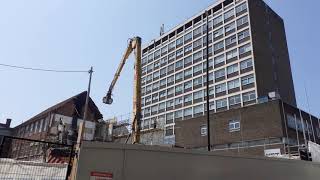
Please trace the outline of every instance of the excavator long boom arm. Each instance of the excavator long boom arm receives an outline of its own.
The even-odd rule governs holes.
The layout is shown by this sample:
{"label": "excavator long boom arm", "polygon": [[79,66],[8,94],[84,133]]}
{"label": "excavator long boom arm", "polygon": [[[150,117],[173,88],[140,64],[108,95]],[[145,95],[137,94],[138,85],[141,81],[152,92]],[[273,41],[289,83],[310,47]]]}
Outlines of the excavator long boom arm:
{"label": "excavator long boom arm", "polygon": [[132,47],[133,41],[133,39],[130,39],[126,50],[122,58],[117,70],[111,83],[109,87],[108,91],[106,95],[103,99],[103,102],[106,104],[111,104],[113,103],[112,94],[114,88],[116,83],[117,83],[118,78],[119,78],[123,68],[127,60],[132,52],[133,52],[134,48]]}
{"label": "excavator long boom arm", "polygon": [[110,86],[106,96],[103,98],[103,102],[107,104],[112,104],[113,101],[112,96],[112,92],[117,81],[127,60],[132,52],[134,52],[135,56],[134,71],[134,83],[133,104],[132,131],[133,137],[132,142],[133,140],[133,144],[139,143],[140,141],[140,130],[141,108],[141,55],[141,38],[139,37],[135,37],[131,39],[130,40],[126,50],[122,58],[119,66],[116,72],[112,82]]}

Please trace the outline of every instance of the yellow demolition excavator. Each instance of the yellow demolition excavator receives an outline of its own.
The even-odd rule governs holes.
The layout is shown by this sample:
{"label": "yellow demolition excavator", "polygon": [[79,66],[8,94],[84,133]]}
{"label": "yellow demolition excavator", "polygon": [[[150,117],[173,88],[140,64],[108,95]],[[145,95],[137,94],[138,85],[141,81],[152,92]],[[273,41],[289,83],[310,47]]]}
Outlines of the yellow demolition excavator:
{"label": "yellow demolition excavator", "polygon": [[140,143],[140,126],[139,126],[141,118],[141,87],[140,89],[141,83],[141,38],[139,37],[135,37],[131,39],[129,39],[127,48],[122,58],[118,68],[115,74],[108,91],[106,95],[103,99],[103,103],[108,104],[113,104],[112,93],[115,85],[127,60],[132,52],[134,52],[135,56],[134,71],[134,87],[133,100],[133,104],[132,137],[132,144],[136,144]]}

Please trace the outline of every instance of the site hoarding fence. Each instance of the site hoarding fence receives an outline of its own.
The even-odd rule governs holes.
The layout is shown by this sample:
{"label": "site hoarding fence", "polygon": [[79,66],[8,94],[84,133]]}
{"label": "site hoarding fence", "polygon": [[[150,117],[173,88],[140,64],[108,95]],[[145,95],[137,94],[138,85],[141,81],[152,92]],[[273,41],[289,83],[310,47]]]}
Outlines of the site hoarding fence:
{"label": "site hoarding fence", "polygon": [[72,167],[72,163],[74,155],[74,145],[62,144],[50,142],[16,137],[6,136],[2,136],[0,143],[0,179],[44,179],[67,180],[70,174]]}

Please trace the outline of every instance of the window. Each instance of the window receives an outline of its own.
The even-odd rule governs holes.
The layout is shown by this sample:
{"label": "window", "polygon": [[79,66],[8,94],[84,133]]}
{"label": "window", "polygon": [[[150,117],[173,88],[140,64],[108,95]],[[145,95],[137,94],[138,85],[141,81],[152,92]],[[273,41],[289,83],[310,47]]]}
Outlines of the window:
{"label": "window", "polygon": [[142,60],[142,64],[146,64],[147,62],[147,58],[143,58]]}
{"label": "window", "polygon": [[157,72],[153,73],[153,78],[156,79],[154,78],[159,78],[160,74],[160,71],[155,71]]}
{"label": "window", "polygon": [[166,46],[162,48],[161,49],[161,53],[163,54],[167,53],[168,47]]}
{"label": "window", "polygon": [[246,60],[245,60],[241,62],[240,63],[240,69],[243,70],[247,68],[249,68],[253,66],[253,63],[251,58]]}
{"label": "window", "polygon": [[184,61],[184,65],[189,64],[187,63],[192,63],[192,56],[189,56],[185,58]]}
{"label": "window", "polygon": [[150,121],[148,120],[144,120],[141,126],[142,126],[143,129],[149,129],[149,127],[150,123],[149,125]]}
{"label": "window", "polygon": [[230,121],[229,122],[229,132],[241,131],[240,130],[240,121],[238,120],[232,120]]}
{"label": "window", "polygon": [[175,42],[173,42],[169,44],[168,47],[169,50],[174,49],[175,49]]}
{"label": "window", "polygon": [[193,86],[197,86],[202,85],[202,77],[203,76],[199,77],[193,80]]}
{"label": "window", "polygon": [[240,87],[240,83],[239,79],[234,79],[236,80],[229,81],[228,84],[228,90],[235,89],[235,88],[239,88]]}
{"label": "window", "polygon": [[192,32],[189,33],[184,36],[184,42],[188,41],[192,39]]}
{"label": "window", "polygon": [[40,122],[39,128],[39,132],[42,132],[43,127],[44,119],[41,119]]}
{"label": "window", "polygon": [[253,74],[250,75],[246,76],[241,78],[241,82],[243,86],[246,85],[248,85],[254,83],[254,79],[255,81],[254,76]]}
{"label": "window", "polygon": [[166,79],[162,79],[161,81],[160,79],[160,86],[166,86]]}
{"label": "window", "polygon": [[224,19],[227,19],[233,16],[234,16],[234,10],[232,9],[230,10],[224,14]]}
{"label": "window", "polygon": [[235,50],[232,50],[226,53],[226,58],[227,60],[237,57],[238,55],[237,49],[233,49]]}
{"label": "window", "polygon": [[174,114],[174,117],[177,118],[182,118],[183,116],[183,111],[182,110],[178,110],[180,111],[176,111]]}
{"label": "window", "polygon": [[146,83],[146,78],[144,76],[141,80],[142,85],[143,84]]}
{"label": "window", "polygon": [[[175,60],[175,53],[174,52],[168,55],[168,61],[171,62]],[[180,52],[182,50],[181,48]]]}
{"label": "window", "polygon": [[[209,93],[210,97],[212,95],[214,95],[215,90],[214,86],[210,86],[212,87],[209,87]],[[207,98],[207,94],[206,89],[203,90],[204,94],[203,92],[205,98],[206,96]]]}
{"label": "window", "polygon": [[235,95],[237,96],[233,96],[229,97],[229,104],[230,106],[240,104],[241,102],[241,96],[239,95]]}
{"label": "window", "polygon": [[202,64],[199,64],[193,67],[193,73],[200,73],[198,72],[202,73]]}
{"label": "window", "polygon": [[[214,110],[215,109],[215,105],[213,100],[212,102],[209,102],[209,110]],[[205,111],[207,111],[206,104],[205,102],[204,107],[205,107]]]}
{"label": "window", "polygon": [[165,98],[166,96],[166,91],[163,91],[159,93],[159,97],[161,98]]}
{"label": "window", "polygon": [[203,90],[193,93],[193,99],[196,100],[204,98],[203,97]]}
{"label": "window", "polygon": [[192,107],[184,109],[184,114],[185,118],[187,116],[192,116]]}
{"label": "window", "polygon": [[190,88],[192,88],[192,81],[187,81],[189,82],[185,82],[184,85],[184,89],[186,90]]}
{"label": "window", "polygon": [[169,84],[174,82],[174,76],[173,75],[167,78],[167,83]]}
{"label": "window", "polygon": [[190,95],[185,95],[184,98],[184,103],[187,103],[192,102],[192,94],[188,94]]}
{"label": "window", "polygon": [[193,58],[194,62],[196,60],[201,60],[202,58],[202,51],[198,51],[200,52],[194,53]]}
{"label": "window", "polygon": [[239,41],[246,38],[250,36],[249,29],[246,30],[239,33],[238,34],[238,39]]}
{"label": "window", "polygon": [[160,64],[163,65],[167,64],[167,57],[165,57],[160,60]]}
{"label": "window", "polygon": [[224,41],[220,41],[219,43],[214,44],[214,51],[217,51],[224,48]]}
{"label": "window", "polygon": [[213,32],[213,37],[216,38],[222,35],[223,35],[223,28],[218,29],[217,31]]}
{"label": "window", "polygon": [[240,55],[251,51],[251,44],[247,44],[239,48],[239,53]]}
{"label": "window", "polygon": [[154,94],[152,97],[152,101],[158,101],[158,97],[159,99],[158,94]]}
{"label": "window", "polygon": [[150,108],[145,108],[144,111],[144,115],[147,116],[145,115],[150,114],[151,110]]}
{"label": "window", "polygon": [[160,50],[156,50],[158,51],[155,51],[154,56],[155,58],[159,58],[161,54]]}
{"label": "window", "polygon": [[159,106],[159,111],[165,110],[166,105],[164,101],[163,103],[160,103]]}
{"label": "window", "polygon": [[192,68],[190,68],[184,71],[184,77],[190,76],[191,75],[192,77]]}
{"label": "window", "polygon": [[175,92],[177,93],[182,92],[184,87],[183,86],[181,83],[180,85],[176,85],[175,88]]}
{"label": "window", "polygon": [[174,100],[170,100],[166,102],[166,107],[169,108],[173,108],[174,104]]}
{"label": "window", "polygon": [[230,37],[225,40],[226,47],[227,46],[228,46],[232,44],[236,43],[236,35],[234,35]]}
{"label": "window", "polygon": [[200,126],[200,132],[201,136],[207,136],[207,125],[204,125]]}
{"label": "window", "polygon": [[173,126],[169,126],[165,128],[165,136],[173,136],[174,134],[174,127]]}
{"label": "window", "polygon": [[146,67],[143,67],[142,70],[142,74],[148,73],[147,72]]}
{"label": "window", "polygon": [[213,20],[209,21],[208,25],[209,29],[213,27],[213,21],[211,21]]}
{"label": "window", "polygon": [[175,65],[176,67],[174,68],[182,68],[183,66],[183,60],[181,60],[175,63],[177,64]]}
{"label": "window", "polygon": [[193,36],[196,36],[201,35],[202,31],[201,26],[199,27],[193,31]]}
{"label": "window", "polygon": [[237,25],[238,27],[244,25],[246,23],[248,23],[248,16],[245,16],[237,20]]}
{"label": "window", "polygon": [[218,109],[222,108],[227,107],[227,99],[226,98],[224,99],[218,100],[216,101],[216,105],[217,109]]}
{"label": "window", "polygon": [[167,70],[166,68],[162,68],[160,71],[160,76],[163,76],[161,77],[166,76]]}
{"label": "window", "polygon": [[173,88],[168,88],[167,91],[167,96],[173,95],[174,93],[174,88],[172,87]]}
{"label": "window", "polygon": [[146,79],[148,81],[152,81],[152,75],[151,74],[147,76]]}
{"label": "window", "polygon": [[147,66],[147,70],[148,72],[153,70],[153,64],[151,64]]}
{"label": "window", "polygon": [[213,20],[213,25],[216,26],[217,26],[217,24],[221,23],[223,19],[222,16],[220,16],[216,18]]}
{"label": "window", "polygon": [[193,44],[193,48],[201,47],[202,45],[202,39],[200,39],[196,40]]}
{"label": "window", "polygon": [[183,71],[179,73],[178,72],[175,76],[175,79],[176,81],[183,80],[184,75],[183,72]]}
{"label": "window", "polygon": [[215,72],[215,77],[216,79],[220,78],[225,77],[225,69],[222,69]]}
{"label": "window", "polygon": [[239,67],[238,64],[234,64],[232,65],[227,67],[227,73],[228,75],[231,74],[235,73],[239,71]]}
{"label": "window", "polygon": [[197,106],[196,106],[193,108],[194,112],[194,114],[198,114],[203,113],[203,109],[204,111],[203,106],[202,104]]}
{"label": "window", "polygon": [[225,26],[225,32],[227,33],[233,30],[235,30],[235,22],[233,22]]}
{"label": "window", "polygon": [[192,44],[188,45],[184,47],[184,52],[187,53],[191,52],[192,50]]}
{"label": "window", "polygon": [[153,54],[150,54],[148,57],[148,62],[154,61],[153,60]]}
{"label": "window", "polygon": [[183,49],[180,49],[176,51],[176,57],[183,56]]}
{"label": "window", "polygon": [[183,103],[183,97],[180,97],[175,99],[175,104],[176,106],[184,104]]}
{"label": "window", "polygon": [[155,69],[160,67],[160,61],[156,61],[154,64],[154,67]]}
{"label": "window", "polygon": [[236,12],[237,14],[243,11],[247,10],[247,4],[245,3],[242,4],[236,7]]}
{"label": "window", "polygon": [[152,106],[151,109],[152,114],[153,113],[157,113],[158,109],[158,108],[157,104],[156,106]]}
{"label": "window", "polygon": [[168,68],[167,71],[168,72],[174,71],[174,64],[170,65],[166,68]]}
{"label": "window", "polygon": [[219,84],[215,86],[215,90],[216,94],[219,93],[225,92],[226,90],[226,84],[224,83],[220,84]]}
{"label": "window", "polygon": [[159,87],[159,82],[157,82],[153,84],[153,91],[157,90]]}
{"label": "window", "polygon": [[[212,33],[209,33],[208,37],[209,36],[208,38],[209,42],[209,44],[212,43],[213,39],[213,37]],[[206,38],[207,37],[202,38],[205,40],[203,40],[205,44],[207,43]]]}
{"label": "window", "polygon": [[180,46],[183,45],[183,37],[182,37],[176,40],[176,46]]}
{"label": "window", "polygon": [[150,85],[146,87],[146,90],[147,92],[152,91],[152,86]]}
{"label": "window", "polygon": [[256,95],[255,91],[250,91],[252,92],[244,93],[243,96],[243,102],[246,102],[256,100]]}
{"label": "window", "polygon": [[222,55],[220,55],[214,58],[214,64],[216,65],[222,63],[226,62],[225,61],[225,57],[223,53]]}

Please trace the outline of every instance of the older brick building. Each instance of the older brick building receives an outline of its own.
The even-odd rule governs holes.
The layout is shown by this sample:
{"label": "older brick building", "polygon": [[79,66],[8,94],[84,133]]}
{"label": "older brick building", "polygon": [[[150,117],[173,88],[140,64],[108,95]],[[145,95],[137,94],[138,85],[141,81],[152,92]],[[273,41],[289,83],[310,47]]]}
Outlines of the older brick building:
{"label": "older brick building", "polygon": [[[62,142],[60,137],[62,136],[58,129],[58,126],[61,122],[64,126],[64,139],[70,139],[69,143],[76,138],[75,132],[77,132],[80,122],[83,121],[84,109],[87,92],[85,91],[51,107],[28,120],[14,128],[13,129],[13,136],[31,139],[54,142],[67,143],[67,141]],[[12,144],[11,155],[13,158],[24,159],[35,159],[40,158],[43,154],[41,144],[37,143],[26,142],[22,143],[18,141]],[[88,118],[86,121],[85,128],[84,139],[88,140],[92,140],[94,139],[96,124],[98,120],[102,119],[102,115],[97,107],[91,98],[90,99],[88,109]]]}
{"label": "older brick building", "polygon": [[[320,143],[320,123],[318,118],[280,100],[269,100],[271,101],[236,109],[232,109],[227,111],[216,113],[211,115],[211,123],[210,127],[211,135],[211,144],[213,151],[219,152],[223,154],[253,155],[264,156],[265,150],[275,149],[279,149],[282,154],[296,154],[301,147],[306,146],[308,141]],[[187,120],[176,122],[176,145],[180,147],[196,149],[205,149],[207,146],[207,126],[206,117],[203,116]]]}

